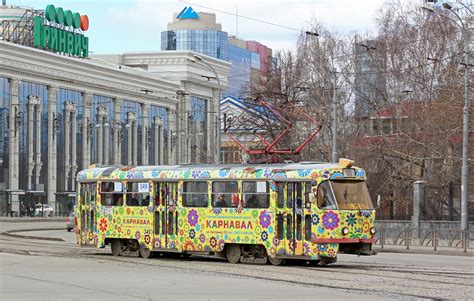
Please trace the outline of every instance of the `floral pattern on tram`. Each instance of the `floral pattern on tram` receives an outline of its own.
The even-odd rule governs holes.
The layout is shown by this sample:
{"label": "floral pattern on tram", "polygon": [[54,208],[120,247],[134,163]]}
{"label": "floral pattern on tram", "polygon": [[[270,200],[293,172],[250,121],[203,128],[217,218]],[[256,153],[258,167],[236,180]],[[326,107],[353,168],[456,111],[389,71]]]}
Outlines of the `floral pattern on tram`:
{"label": "floral pattern on tram", "polygon": [[[77,236],[78,240],[95,244],[99,247],[103,247],[107,238],[120,238],[137,239],[141,245],[145,245],[150,249],[174,248],[184,251],[197,251],[218,252],[223,251],[226,243],[257,244],[264,246],[270,256],[286,255],[297,249],[302,251],[302,255],[317,259],[321,257],[336,257],[339,249],[339,243],[314,243],[315,238],[324,239],[340,238],[343,227],[349,228],[348,238],[371,238],[370,228],[374,225],[375,210],[321,210],[314,206],[305,210],[305,214],[310,215],[311,231],[311,240],[278,239],[276,233],[276,199],[270,201],[273,205],[266,209],[252,209],[239,207],[231,208],[191,208],[176,206],[178,217],[176,234],[171,234],[166,238],[168,246],[163,235],[154,235],[152,221],[156,206],[140,207],[111,207],[98,205],[95,217],[97,224],[95,232],[83,233]],[[266,179],[270,181],[270,190],[277,191],[273,181],[291,179],[312,181],[318,185],[324,180],[344,178],[341,167],[317,170],[311,169],[283,170],[250,167],[243,169],[222,168],[218,169],[196,169],[126,171],[117,169],[105,178],[122,181],[146,179],[166,180],[211,179]],[[81,171],[78,175],[79,181],[100,180],[105,168]],[[357,168],[355,174],[358,179],[365,179],[365,171]],[[183,194],[182,181],[178,188],[179,197]],[[312,186],[312,192],[316,193],[316,186]]]}

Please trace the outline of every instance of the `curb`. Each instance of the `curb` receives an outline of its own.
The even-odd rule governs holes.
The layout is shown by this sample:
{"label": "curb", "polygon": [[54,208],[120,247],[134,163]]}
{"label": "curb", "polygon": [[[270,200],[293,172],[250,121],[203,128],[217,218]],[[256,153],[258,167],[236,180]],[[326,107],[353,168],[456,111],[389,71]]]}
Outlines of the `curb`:
{"label": "curb", "polygon": [[56,227],[54,228],[44,228],[30,229],[14,230],[6,231],[2,233],[4,235],[25,239],[48,240],[51,241],[58,241],[65,242],[65,240],[61,238],[51,237],[45,237],[33,236],[17,234],[12,234],[18,232],[39,231],[60,230],[64,230],[64,227]]}

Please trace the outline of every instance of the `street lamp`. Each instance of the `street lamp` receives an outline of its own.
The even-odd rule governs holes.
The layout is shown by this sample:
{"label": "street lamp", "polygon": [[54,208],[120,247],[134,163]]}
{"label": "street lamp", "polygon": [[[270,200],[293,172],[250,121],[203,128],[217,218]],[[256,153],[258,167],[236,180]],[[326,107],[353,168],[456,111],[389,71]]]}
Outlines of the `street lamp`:
{"label": "street lamp", "polygon": [[[461,180],[461,231],[467,231],[469,227],[468,218],[469,181],[469,163],[468,159],[469,157],[468,153],[469,147],[469,114],[470,102],[468,93],[469,83],[469,67],[474,66],[469,63],[469,38],[468,29],[465,23],[459,15],[455,11],[450,3],[443,3],[442,6],[456,16],[457,20],[434,9],[433,4],[426,2],[422,8],[430,12],[432,12],[449,19],[455,23],[460,28],[464,42],[464,63],[460,64],[464,66],[464,97],[463,120],[463,134],[462,157]],[[459,20],[461,25],[459,25],[458,20]],[[470,9],[466,7],[471,13]]]}
{"label": "street lamp", "polygon": [[221,112],[220,105],[220,104],[222,96],[222,91],[221,87],[220,80],[216,71],[211,65],[202,59],[203,58],[197,55],[194,55],[194,58],[208,67],[214,74],[218,84],[219,90],[219,96],[217,108],[217,115],[216,134],[217,134],[216,138],[217,142],[216,149],[216,159],[217,163],[221,162],[220,156],[221,148],[221,138],[220,117]]}

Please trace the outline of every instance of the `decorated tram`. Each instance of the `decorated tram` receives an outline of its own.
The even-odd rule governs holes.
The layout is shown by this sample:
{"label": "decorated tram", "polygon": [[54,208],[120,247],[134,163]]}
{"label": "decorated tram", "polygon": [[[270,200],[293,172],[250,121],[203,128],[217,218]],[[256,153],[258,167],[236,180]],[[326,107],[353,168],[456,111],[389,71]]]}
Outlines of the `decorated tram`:
{"label": "decorated tram", "polygon": [[229,262],[270,263],[277,265],[288,259],[299,259],[324,263],[334,263],[338,253],[345,253],[371,255],[375,231],[374,224],[375,210],[366,185],[366,175],[364,169],[352,167],[353,161],[342,158],[338,164],[305,162],[299,163],[256,165],[188,165],[131,167],[113,166],[98,166],[79,172],[77,177],[76,232],[78,245],[90,245],[102,248],[110,244],[113,255],[140,255],[147,258],[155,252],[173,252],[185,254],[208,254],[226,257]]}

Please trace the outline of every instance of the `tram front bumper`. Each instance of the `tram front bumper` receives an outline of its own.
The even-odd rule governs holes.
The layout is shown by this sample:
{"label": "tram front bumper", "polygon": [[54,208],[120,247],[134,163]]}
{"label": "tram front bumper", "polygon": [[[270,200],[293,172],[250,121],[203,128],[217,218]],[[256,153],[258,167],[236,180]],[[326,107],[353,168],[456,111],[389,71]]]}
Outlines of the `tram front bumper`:
{"label": "tram front bumper", "polygon": [[360,255],[377,255],[376,251],[372,250],[372,244],[376,242],[374,238],[315,238],[311,240],[313,243],[324,244],[338,244],[340,253]]}

